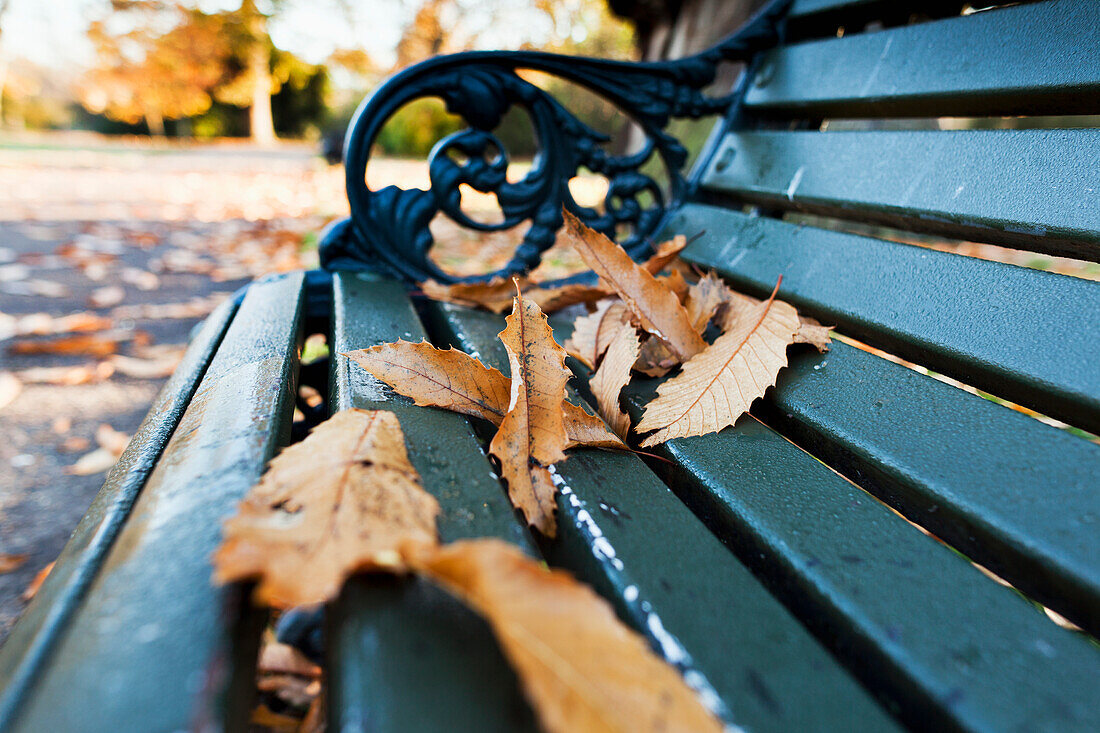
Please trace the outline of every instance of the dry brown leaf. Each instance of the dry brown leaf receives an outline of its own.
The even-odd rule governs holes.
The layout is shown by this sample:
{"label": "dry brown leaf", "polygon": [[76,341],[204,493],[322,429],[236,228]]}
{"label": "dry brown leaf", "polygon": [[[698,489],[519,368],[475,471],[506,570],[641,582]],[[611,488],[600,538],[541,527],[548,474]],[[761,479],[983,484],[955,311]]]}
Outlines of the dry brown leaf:
{"label": "dry brown leaf", "polygon": [[577,318],[574,323],[573,334],[564,345],[565,350],[590,369],[594,369],[600,358],[623,323],[629,323],[630,314],[625,304],[618,299],[605,299],[598,302],[594,312]]}
{"label": "dry brown leaf", "polygon": [[680,363],[669,347],[661,339],[651,336],[642,343],[638,358],[634,364],[632,369],[650,377],[661,377],[668,373],[673,367]]}
{"label": "dry brown leaf", "polygon": [[280,713],[273,712],[264,704],[260,704],[253,709],[250,718],[250,724],[262,730],[273,731],[277,733],[296,733],[300,725],[300,721],[296,718]]}
{"label": "dry brown leaf", "polygon": [[623,387],[629,382],[631,369],[640,354],[640,343],[634,327],[628,324],[620,327],[608,348],[599,367],[590,379],[589,385],[598,405],[601,418],[625,441],[630,428],[630,419],[622,410],[618,399]]}
{"label": "dry brown leaf", "polygon": [[690,287],[680,270],[674,270],[669,273],[657,276],[657,280],[664,285],[675,294],[681,303],[685,303]]}
{"label": "dry brown leaf", "polygon": [[88,299],[88,306],[95,308],[108,308],[120,304],[125,298],[125,291],[121,286],[115,285],[109,285],[94,290],[90,295]]}
{"label": "dry brown leaf", "polygon": [[669,264],[678,257],[679,253],[687,246],[687,238],[683,235],[677,235],[670,239],[659,244],[654,254],[641,265],[653,275],[657,275],[662,270]]}
{"label": "dry brown leaf", "polygon": [[[417,405],[440,407],[487,420],[499,426],[508,409],[510,397],[509,377],[456,349],[440,350],[426,342],[415,343],[398,341],[348,353],[344,355],[401,394],[413,399]],[[565,401],[563,408],[568,447],[584,446],[610,448],[625,447],[607,428],[600,419]]]}
{"label": "dry brown leaf", "polygon": [[608,603],[564,571],[548,569],[500,540],[484,539],[458,542],[418,554],[409,561],[418,570],[446,588],[486,618],[513,668],[544,730],[554,733],[569,731],[617,731],[634,733],[723,731],[723,724],[704,707],[677,670],[654,654],[645,640],[619,620]]}
{"label": "dry brown leaf", "polygon": [[510,394],[509,379],[499,371],[454,348],[447,350],[438,349],[425,341],[414,343],[399,340],[365,349],[345,353],[347,357],[372,375],[391,386],[398,393],[412,398],[417,405],[441,407],[484,419],[499,424],[507,410]]}
{"label": "dry brown leaf", "polygon": [[544,467],[565,459],[567,440],[562,409],[569,372],[564,365],[566,353],[556,342],[546,317],[536,304],[521,295],[517,295],[505,329],[498,335],[508,355],[511,375],[510,400],[508,410],[490,444],[490,451],[500,462],[512,503],[521,510],[529,523],[549,538],[556,534],[554,484]]}
{"label": "dry brown leaf", "polygon": [[40,589],[42,585],[51,573],[56,561],[51,561],[39,571],[28,585],[21,595],[23,601],[31,601]]}
{"label": "dry brown leaf", "polygon": [[692,285],[688,292],[685,305],[694,328],[701,334],[705,331],[707,325],[717,312],[719,308],[728,303],[733,299],[734,294],[720,277],[715,272],[709,272]]}
{"label": "dry brown leaf", "polygon": [[110,378],[115,370],[114,365],[106,361],[97,362],[78,366],[38,367],[22,370],[18,373],[18,377],[26,383],[40,383],[65,386],[73,386],[103,381]]}
{"label": "dry brown leaf", "polygon": [[270,463],[267,473],[238,506],[238,513],[224,524],[224,540],[214,555],[215,581],[221,583],[259,577],[254,597],[260,603],[280,607],[321,603],[336,596],[344,579],[354,571],[374,569],[401,571],[404,567],[397,549],[404,543],[434,544],[437,540],[435,521],[440,506],[422,487],[417,473],[409,462],[399,421],[392,412],[354,409],[340,412],[314,429],[306,439],[286,449]]}
{"label": "dry brown leaf", "polygon": [[275,641],[266,641],[261,648],[257,664],[258,673],[283,674],[290,674],[313,678],[319,678],[322,671],[320,667],[312,662],[301,652],[293,646]]}
{"label": "dry brown leaf", "polygon": [[818,321],[812,318],[800,315],[799,318],[799,329],[796,333],[794,339],[794,343],[805,343],[813,345],[820,352],[828,351],[828,346],[831,341],[829,334],[831,327],[821,325]]}
{"label": "dry brown leaf", "polygon": [[1,410],[16,399],[22,390],[22,381],[15,375],[9,372],[0,372],[0,410]]}
{"label": "dry brown leaf", "polygon": [[684,364],[682,372],[659,386],[656,398],[648,404],[636,430],[639,434],[658,430],[640,444],[647,447],[675,438],[716,432],[735,422],[766,389],[774,384],[779,370],[787,364],[786,351],[799,327],[798,314],[791,305],[775,300],[773,295],[766,301],[742,310],[726,332],[704,351]]}
{"label": "dry brown leaf", "polygon": [[[428,280],[421,283],[421,288],[425,295],[434,299],[466,306],[485,308],[497,313],[504,313],[511,306],[515,288],[511,279],[498,276],[487,282],[443,284],[433,280]],[[522,279],[520,283],[521,288],[528,285],[528,280]]]}
{"label": "dry brown leaf", "polygon": [[0,574],[6,574],[18,569],[27,561],[29,555],[24,553],[20,554],[0,553]]}
{"label": "dry brown leaf", "polygon": [[574,284],[550,288],[534,287],[523,290],[524,296],[534,301],[546,313],[551,313],[573,305],[596,302],[606,297],[610,294],[608,290],[600,287]]}
{"label": "dry brown leaf", "polygon": [[612,287],[636,316],[645,330],[664,339],[679,359],[685,360],[704,349],[706,344],[692,326],[686,311],[674,292],[658,281],[644,268],[636,264],[624,250],[601,233],[587,227],[568,211],[564,211],[566,227],[574,246],[586,263],[601,279]]}
{"label": "dry brown leaf", "polygon": [[62,354],[69,355],[78,354],[103,357],[116,353],[122,343],[131,341],[136,344],[147,344],[151,339],[147,333],[140,331],[118,331],[114,332],[75,335],[43,340],[15,340],[7,347],[10,353],[18,355]]}
{"label": "dry brown leaf", "polygon": [[180,351],[178,355],[157,359],[146,359],[115,354],[110,359],[110,363],[118,373],[130,377],[140,379],[158,379],[170,376],[178,365],[182,358],[184,352]]}
{"label": "dry brown leaf", "polygon": [[114,429],[109,424],[103,423],[98,426],[94,437],[99,447],[91,452],[84,455],[73,464],[65,469],[66,473],[73,475],[92,475],[106,471],[112,468],[124,451],[130,440],[130,436]]}

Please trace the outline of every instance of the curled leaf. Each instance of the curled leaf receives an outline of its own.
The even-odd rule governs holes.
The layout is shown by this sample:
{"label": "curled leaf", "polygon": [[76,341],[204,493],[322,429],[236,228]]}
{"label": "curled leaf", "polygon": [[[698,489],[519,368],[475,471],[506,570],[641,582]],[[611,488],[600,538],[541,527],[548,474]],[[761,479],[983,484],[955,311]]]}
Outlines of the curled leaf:
{"label": "curled leaf", "polygon": [[214,580],[219,583],[260,578],[254,594],[257,602],[279,607],[319,603],[335,598],[345,577],[358,570],[378,569],[401,572],[405,567],[398,550],[404,545],[436,544],[437,501],[425,491],[406,453],[403,434],[396,416],[391,412],[354,409],[340,412],[317,427],[304,441],[291,445],[272,461],[266,474],[239,505],[236,515],[225,521],[223,541],[214,556]]}
{"label": "curled leaf", "polygon": [[462,541],[417,553],[409,561],[416,570],[447,589],[487,619],[513,668],[544,730],[556,733],[571,731],[619,731],[635,733],[722,732],[723,725],[702,704],[677,670],[655,655],[643,638],[620,621],[608,603],[564,571],[548,570],[513,547],[496,539]]}
{"label": "curled leaf", "polygon": [[574,323],[574,329],[571,337],[564,345],[565,350],[590,369],[594,369],[600,358],[622,325],[629,322],[629,311],[623,303],[616,299],[605,299],[598,302],[594,312],[577,318]]}
{"label": "curled leaf", "polygon": [[647,405],[642,419],[636,428],[638,434],[658,430],[642,442],[641,446],[650,446],[675,438],[716,432],[735,422],[766,389],[774,384],[779,370],[787,364],[786,350],[799,328],[798,314],[791,305],[776,300],[774,292],[768,300],[741,310],[726,332],[704,351],[684,364],[682,372],[659,386],[656,398]]}
{"label": "curled leaf", "polygon": [[601,417],[619,436],[625,439],[630,427],[629,417],[623,412],[619,403],[619,396],[622,389],[629,381],[631,369],[639,355],[640,345],[637,334],[633,326],[628,324],[620,327],[610,344],[599,367],[590,379],[590,388],[596,399]]}
{"label": "curled leaf", "polygon": [[688,291],[685,305],[694,328],[702,335],[707,325],[721,307],[729,302],[734,298],[734,294],[717,274],[713,272],[709,272],[692,285]]}
{"label": "curled leaf", "polygon": [[564,211],[567,232],[573,245],[587,265],[605,282],[613,288],[627,306],[636,316],[644,329],[666,341],[678,358],[684,361],[707,346],[692,326],[686,311],[674,292],[660,282],[646,269],[636,264],[622,248],[599,232],[587,227],[568,211]]}
{"label": "curled leaf", "polygon": [[[439,407],[487,420],[498,426],[507,411],[510,398],[510,379],[497,370],[460,351],[438,349],[426,342],[415,343],[400,341],[345,353],[348,358],[366,371],[387,384],[397,392],[413,399],[417,405]],[[621,448],[625,447],[599,418],[566,401],[562,406],[568,447],[586,446],[608,448]]]}
{"label": "curled leaf", "polygon": [[567,439],[561,406],[570,372],[564,366],[566,352],[554,340],[548,320],[535,303],[517,294],[505,329],[498,335],[508,354],[511,376],[510,406],[490,444],[490,452],[500,461],[512,503],[523,512],[529,523],[549,537],[556,533],[554,514],[554,487],[548,473],[544,476],[539,469],[565,459]]}
{"label": "curled leaf", "polygon": [[681,234],[659,244],[654,254],[641,265],[652,274],[656,275],[678,257],[680,252],[685,248],[688,242],[687,238]]}

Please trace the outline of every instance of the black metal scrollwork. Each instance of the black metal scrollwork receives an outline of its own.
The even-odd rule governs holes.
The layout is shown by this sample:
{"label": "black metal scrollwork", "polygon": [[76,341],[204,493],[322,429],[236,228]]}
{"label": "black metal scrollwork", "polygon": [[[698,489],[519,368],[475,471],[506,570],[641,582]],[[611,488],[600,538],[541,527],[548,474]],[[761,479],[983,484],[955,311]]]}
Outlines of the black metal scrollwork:
{"label": "black metal scrollwork", "polygon": [[[362,103],[351,123],[344,153],[351,217],[331,228],[321,243],[321,265],[326,269],[370,269],[414,283],[430,278],[443,282],[483,279],[533,270],[563,222],[561,211],[563,205],[593,227],[613,237],[623,223],[631,230],[621,244],[636,257],[644,253],[666,210],[684,198],[689,187],[682,171],[688,153],[682,144],[664,130],[671,118],[716,115],[730,106],[733,96],[711,97],[700,91],[714,80],[718,62],[746,60],[757,51],[777,44],[779,24],[790,0],[775,0],[737,33],[700,54],[670,62],[633,63],[532,52],[471,52],[433,58],[392,76]],[[470,126],[439,141],[429,155],[431,189],[402,189],[392,185],[373,192],[364,182],[371,146],[387,120],[407,102],[430,96],[442,98],[450,112],[463,118]],[[439,211],[465,227],[492,232],[531,222],[522,243],[502,270],[479,277],[458,278],[441,270],[427,257],[433,242],[429,224]],[[609,139],[580,121],[549,94],[521,78],[516,69],[545,71],[598,93],[631,117],[642,129],[647,140],[640,151],[629,155],[611,155],[603,146]],[[492,132],[512,106],[522,107],[529,116],[539,151],[528,173],[518,182],[507,181],[508,152]],[[584,167],[610,180],[603,213],[576,204],[567,183]],[[460,208],[460,185],[496,195],[504,219],[496,224],[473,221]],[[668,173],[669,195],[640,168],[657,155]]]}

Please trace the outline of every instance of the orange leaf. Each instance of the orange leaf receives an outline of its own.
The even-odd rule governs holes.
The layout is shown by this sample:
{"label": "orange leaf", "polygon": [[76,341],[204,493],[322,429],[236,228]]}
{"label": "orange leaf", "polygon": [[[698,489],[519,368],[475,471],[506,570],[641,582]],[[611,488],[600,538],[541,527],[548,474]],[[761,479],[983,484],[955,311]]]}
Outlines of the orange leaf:
{"label": "orange leaf", "polygon": [[[511,279],[498,276],[487,282],[479,283],[458,283],[445,285],[430,279],[421,283],[421,290],[428,296],[434,299],[471,307],[481,307],[501,314],[509,308],[515,288]],[[523,279],[520,284],[527,285],[527,280]]]}
{"label": "orange leaf", "polygon": [[776,300],[774,291],[769,299],[740,311],[725,333],[704,351],[684,364],[682,372],[659,386],[656,398],[648,404],[636,430],[639,434],[659,430],[641,443],[646,447],[675,438],[716,432],[735,422],[766,389],[774,384],[779,370],[787,364],[786,350],[799,328],[798,314],[791,305]]}
{"label": "orange leaf", "polygon": [[653,275],[656,275],[675,259],[677,258],[681,250],[685,248],[687,244],[687,238],[683,235],[676,235],[671,239],[661,243],[657,248],[654,254],[641,265]]}
{"label": "orange leaf", "polygon": [[255,594],[257,602],[279,607],[320,603],[334,598],[347,575],[359,570],[401,571],[405,568],[398,551],[401,544],[436,544],[435,519],[440,510],[437,501],[422,488],[418,474],[409,462],[400,425],[394,413],[354,409],[340,412],[317,427],[305,440],[287,448],[271,462],[267,473],[238,506],[237,514],[225,522],[223,542],[213,557],[216,583],[260,578]]}
{"label": "orange leaf", "polygon": [[629,322],[629,311],[623,303],[616,299],[604,299],[599,302],[594,312],[577,318],[574,323],[574,328],[571,338],[563,345],[566,350],[590,369],[594,369],[600,358],[622,325]]}
{"label": "orange leaf", "polygon": [[706,344],[692,326],[687,313],[674,292],[658,281],[644,268],[636,264],[624,250],[601,233],[587,227],[568,211],[564,211],[567,232],[571,236],[573,245],[589,267],[605,282],[613,288],[639,320],[644,329],[666,341],[679,359],[684,360],[704,349]]}
{"label": "orange leaf", "polygon": [[633,366],[634,370],[651,377],[662,377],[675,366],[680,363],[664,341],[654,336],[650,336],[642,343],[638,357]]}
{"label": "orange leaf", "polygon": [[589,385],[599,407],[599,412],[604,421],[621,437],[625,439],[630,427],[629,417],[622,411],[619,402],[619,396],[623,387],[629,382],[631,369],[640,354],[640,343],[634,327],[630,325],[622,325],[612,340],[599,367],[591,377]]}
{"label": "orange leaf", "polygon": [[734,295],[722,279],[713,272],[709,272],[691,286],[687,294],[686,307],[693,326],[701,335],[720,307],[728,303]]}
{"label": "orange leaf", "polygon": [[564,366],[566,352],[554,340],[548,320],[535,303],[517,294],[505,329],[498,335],[508,354],[511,374],[511,391],[508,411],[490,445],[490,451],[500,462],[513,504],[521,509],[530,524],[548,536],[554,536],[556,528],[553,512],[554,486],[547,472],[536,470],[565,459],[567,439],[561,407],[570,373]]}
{"label": "orange leaf", "polygon": [[[487,420],[498,426],[507,411],[510,398],[510,385],[508,377],[468,355],[455,349],[441,350],[426,342],[416,343],[399,341],[345,353],[347,357],[369,373],[388,384],[397,392],[413,399],[417,405],[440,407]],[[582,446],[612,448],[626,447],[607,428],[599,418],[566,401],[562,406],[568,447]]]}
{"label": "orange leaf", "polygon": [[513,668],[544,730],[554,733],[569,731],[620,731],[632,733],[721,732],[724,726],[703,706],[677,670],[653,654],[646,640],[620,622],[608,603],[564,571],[548,570],[504,541],[485,539],[458,542],[436,549],[425,549],[408,560],[413,567],[447,589],[486,618]]}

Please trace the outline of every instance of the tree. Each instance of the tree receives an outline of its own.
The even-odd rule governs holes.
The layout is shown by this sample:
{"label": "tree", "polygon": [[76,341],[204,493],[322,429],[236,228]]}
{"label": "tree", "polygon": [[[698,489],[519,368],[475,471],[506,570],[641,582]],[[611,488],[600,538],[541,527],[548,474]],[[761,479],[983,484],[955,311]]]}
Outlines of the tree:
{"label": "tree", "polygon": [[87,75],[80,91],[81,103],[91,112],[104,114],[112,119],[132,124],[144,121],[152,135],[164,135],[164,120],[195,116],[206,111],[211,105],[211,91],[223,76],[228,51],[220,18],[174,3],[115,2],[115,9],[128,17],[114,15],[92,23],[87,34],[96,48],[98,63]]}

